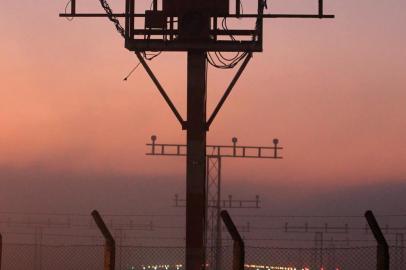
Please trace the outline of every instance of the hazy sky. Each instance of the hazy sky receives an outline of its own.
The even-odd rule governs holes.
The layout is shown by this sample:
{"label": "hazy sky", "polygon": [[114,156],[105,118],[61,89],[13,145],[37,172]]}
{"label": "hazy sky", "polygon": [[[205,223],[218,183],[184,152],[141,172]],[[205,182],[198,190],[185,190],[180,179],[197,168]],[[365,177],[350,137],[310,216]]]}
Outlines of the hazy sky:
{"label": "hazy sky", "polygon": [[[324,186],[332,189],[344,186],[394,182],[406,184],[406,30],[405,1],[397,0],[378,1],[374,0],[330,0],[325,3],[326,9],[338,17],[333,20],[268,20],[265,25],[264,52],[255,55],[208,134],[209,143],[230,143],[233,136],[238,136],[240,144],[269,145],[274,137],[278,137],[285,148],[282,160],[228,160],[224,162],[224,179],[229,183],[278,184],[314,187]],[[75,175],[133,175],[141,179],[156,177],[178,177],[182,187],[185,166],[183,158],[157,158],[144,156],[151,134],[157,134],[159,142],[185,143],[185,134],[143,70],[138,68],[128,82],[121,80],[137,63],[135,56],[124,48],[123,41],[109,21],[101,19],[76,19],[71,22],[57,16],[63,10],[66,2],[49,0],[25,1],[2,0],[0,11],[0,170],[4,172],[28,170],[31,175],[39,174],[51,177],[68,172]],[[184,116],[185,108],[185,54],[165,53],[150,64]],[[234,73],[211,69],[209,73],[208,104],[210,113]],[[280,1],[271,1],[277,11],[308,11],[316,1]],[[101,11],[96,0],[82,8]],[[1,181],[4,187],[11,186],[13,181],[4,176]],[[115,8],[120,9],[121,1],[112,1]]]}

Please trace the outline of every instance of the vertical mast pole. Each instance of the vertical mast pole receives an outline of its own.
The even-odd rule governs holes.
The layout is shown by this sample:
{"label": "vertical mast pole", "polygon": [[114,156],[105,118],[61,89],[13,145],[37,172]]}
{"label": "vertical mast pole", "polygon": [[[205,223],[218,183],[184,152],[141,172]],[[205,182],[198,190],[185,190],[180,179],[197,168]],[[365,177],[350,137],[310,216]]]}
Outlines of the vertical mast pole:
{"label": "vertical mast pole", "polygon": [[186,270],[202,270],[205,266],[205,243],[206,221],[206,123],[206,89],[207,91],[206,78],[207,65],[206,60],[206,52],[202,51],[188,51],[187,62],[187,164],[186,195],[187,204],[186,205]]}

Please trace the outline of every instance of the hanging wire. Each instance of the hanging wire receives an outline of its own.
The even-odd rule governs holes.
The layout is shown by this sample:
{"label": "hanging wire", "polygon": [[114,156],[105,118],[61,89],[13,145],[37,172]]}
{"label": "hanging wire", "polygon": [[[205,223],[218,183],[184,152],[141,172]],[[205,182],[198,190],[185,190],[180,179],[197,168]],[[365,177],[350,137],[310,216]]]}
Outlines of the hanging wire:
{"label": "hanging wire", "polygon": [[131,76],[136,69],[138,68],[141,63],[139,61],[138,63],[129,73],[123,80],[123,81],[127,81]]}
{"label": "hanging wire", "polygon": [[[214,52],[214,56],[210,51],[207,55],[207,59],[210,64],[215,67],[221,69],[230,69],[235,67],[241,60],[245,58],[248,54],[247,52],[241,53],[242,52],[237,52],[232,58],[224,56],[225,55],[220,52]],[[223,30],[228,31],[228,28],[226,18],[223,18],[222,22],[221,23]],[[229,36],[232,41],[236,41],[236,40],[232,34],[229,34]]]}
{"label": "hanging wire", "polygon": [[[241,53],[242,52],[237,52],[234,56],[230,57],[226,57],[223,53],[219,52],[214,52],[214,56],[216,60],[214,60],[213,55],[209,52],[207,58],[209,63],[213,66],[217,68],[224,69],[229,69],[233,68],[249,54],[247,52]],[[227,24],[227,19],[225,18],[224,17],[221,23],[223,30],[228,31],[229,31]],[[236,40],[232,34],[229,34],[230,40],[235,41],[237,41]]]}
{"label": "hanging wire", "polygon": [[[107,1],[108,0],[98,0],[105,11],[109,19],[115,26],[118,33],[124,38],[126,38],[125,31],[125,30],[121,24],[117,17],[115,17],[113,12]],[[147,60],[151,60],[155,58],[161,54],[161,52],[154,53],[146,52],[142,52],[143,57]],[[123,80],[123,81],[127,81],[138,67],[141,63],[139,61],[138,63],[129,73]],[[151,7],[152,9],[152,5],[151,3]]]}
{"label": "hanging wire", "polygon": [[[220,69],[229,69],[233,68],[246,57],[247,57],[248,53],[246,52],[238,52],[232,57],[226,57],[223,53],[219,52],[210,53],[210,51],[207,55],[207,61],[213,66]],[[267,0],[263,0],[259,3],[258,10],[258,15],[262,15],[265,8],[268,8],[267,4]],[[221,25],[226,32],[229,31],[227,24],[227,19],[223,18]],[[257,18],[255,25],[255,29],[259,31],[260,23],[260,18]],[[228,34],[231,41],[237,41],[232,34]],[[242,1],[240,3],[242,12],[244,14]],[[253,40],[255,40],[255,36],[253,36]]]}
{"label": "hanging wire", "polygon": [[[69,0],[66,4],[64,11],[66,15],[67,13],[68,15],[68,11],[67,10],[70,5],[72,5],[72,0]],[[72,21],[74,18],[75,17],[65,17],[68,21]]]}
{"label": "hanging wire", "polygon": [[143,56],[146,60],[152,60],[158,56],[163,52],[161,51],[157,52],[142,52]]}
{"label": "hanging wire", "polygon": [[[158,56],[163,52],[161,51],[157,51],[159,52],[142,52],[143,57],[147,60],[152,60]],[[144,39],[149,40],[150,40],[150,35],[144,35]],[[153,1],[151,1],[150,8],[151,11],[153,8]],[[144,25],[144,30],[146,30],[146,28]]]}

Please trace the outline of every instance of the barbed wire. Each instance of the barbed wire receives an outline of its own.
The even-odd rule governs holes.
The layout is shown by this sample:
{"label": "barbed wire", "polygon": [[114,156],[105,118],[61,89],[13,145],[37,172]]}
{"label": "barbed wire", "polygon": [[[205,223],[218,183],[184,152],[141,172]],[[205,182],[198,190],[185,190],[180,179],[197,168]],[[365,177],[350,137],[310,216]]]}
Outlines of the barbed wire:
{"label": "barbed wire", "polygon": [[[77,217],[90,217],[90,213],[86,214],[87,213],[69,212],[27,212],[21,211],[23,212],[15,211],[0,211],[0,215],[15,215],[36,216],[56,216]],[[108,217],[185,217],[184,215],[178,214],[169,214],[153,213],[149,214],[139,213],[120,214],[108,213],[103,213],[103,216]]]}
{"label": "barbed wire", "polygon": [[[328,219],[333,218],[366,218],[362,215],[283,215],[261,214],[233,214],[232,217],[257,218],[315,218],[319,219],[324,218]],[[68,212],[40,212],[35,211],[31,212],[19,211],[0,211],[0,215],[14,215],[37,216],[55,216],[78,217],[90,217],[90,213]],[[186,216],[182,214],[175,214],[153,213],[148,214],[142,213],[106,213],[102,216],[109,217],[172,217],[183,218]],[[400,213],[381,213],[374,216],[379,217],[388,217],[401,218],[406,217],[406,214]]]}

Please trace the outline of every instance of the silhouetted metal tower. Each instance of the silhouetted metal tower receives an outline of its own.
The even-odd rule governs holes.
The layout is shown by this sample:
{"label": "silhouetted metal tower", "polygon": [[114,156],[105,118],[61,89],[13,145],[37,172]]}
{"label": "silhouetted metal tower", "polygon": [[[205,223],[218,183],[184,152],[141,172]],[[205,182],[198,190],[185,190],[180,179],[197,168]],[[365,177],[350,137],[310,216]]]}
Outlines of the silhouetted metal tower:
{"label": "silhouetted metal tower", "polygon": [[[159,5],[158,0],[152,0],[151,9],[137,13],[135,9],[135,0],[125,0],[125,12],[114,14],[106,0],[99,0],[107,14],[99,13],[76,13],[76,0],[70,0],[71,4],[71,14],[61,14],[62,17],[108,17],[115,25],[118,31],[125,40],[125,46],[129,51],[134,51],[140,61],[180,123],[183,129],[187,131],[186,214],[186,270],[201,270],[205,265],[206,188],[206,133],[223,104],[254,53],[262,51],[263,41],[263,18],[333,18],[333,15],[325,15],[323,11],[323,0],[318,0],[318,10],[313,14],[264,14],[264,10],[268,8],[266,0],[258,0],[256,13],[243,14],[241,0],[236,0],[234,13],[230,12],[230,5],[229,0],[161,0]],[[145,61],[156,56],[146,52],[153,52],[172,51],[182,51],[187,52],[187,121],[184,120]],[[207,62],[218,68],[233,68],[241,61],[243,61],[239,69],[210,118],[206,119],[207,75]],[[243,25],[236,29],[230,29],[227,25],[227,19],[256,19],[253,29],[248,29]],[[235,56],[231,58],[222,56],[221,52],[236,52]],[[118,18],[125,18],[125,27],[122,27]],[[145,19],[142,26],[138,23],[140,19]]]}
{"label": "silhouetted metal tower", "polygon": [[[206,181],[207,189],[207,228],[211,235],[206,234],[206,242],[211,241],[209,246],[210,250],[208,264],[211,269],[220,269],[221,259],[221,218],[220,213],[222,209],[229,208],[259,208],[260,201],[258,194],[254,200],[233,200],[230,194],[227,200],[221,200],[221,170],[222,158],[226,157],[237,158],[274,159],[281,159],[282,157],[278,155],[283,148],[278,146],[279,140],[274,138],[272,147],[266,146],[243,146],[237,145],[238,139],[235,137],[232,138],[232,145],[206,145],[207,160],[206,164],[207,168]],[[150,152],[146,155],[163,156],[186,156],[187,145],[183,144],[156,144],[157,136],[153,135],[150,143],[146,145],[150,147]],[[179,199],[178,195],[175,195],[175,206],[186,206],[182,204],[187,201]]]}

